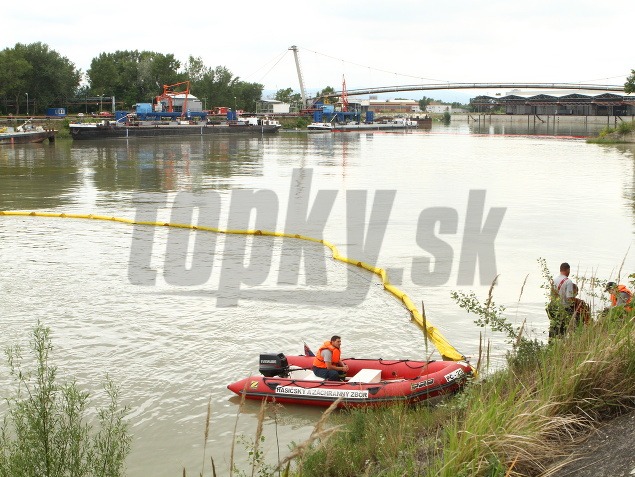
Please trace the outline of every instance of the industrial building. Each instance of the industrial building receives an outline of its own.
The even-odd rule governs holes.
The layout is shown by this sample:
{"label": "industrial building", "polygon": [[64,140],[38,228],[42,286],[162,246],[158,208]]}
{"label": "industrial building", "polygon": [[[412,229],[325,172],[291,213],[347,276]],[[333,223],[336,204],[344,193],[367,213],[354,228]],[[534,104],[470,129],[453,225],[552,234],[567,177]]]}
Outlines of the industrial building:
{"label": "industrial building", "polygon": [[263,114],[286,114],[290,112],[291,105],[287,103],[281,101],[269,99],[262,99],[256,102],[256,113]]}
{"label": "industrial building", "polygon": [[445,112],[452,113],[453,109],[451,105],[434,102],[429,104],[425,107],[425,112],[430,113],[442,114]]}
{"label": "industrial building", "polygon": [[[183,112],[183,105],[186,104],[187,111],[192,112],[202,112],[203,110],[202,102],[195,96],[191,94],[179,93],[172,94],[168,94],[172,103],[172,108],[174,112]],[[155,111],[160,112],[169,110],[169,102],[165,98],[155,104]]]}
{"label": "industrial building", "polygon": [[361,107],[367,107],[367,110],[372,111],[375,113],[397,113],[408,114],[421,112],[418,101],[406,99],[396,99],[386,100],[370,99],[361,101]]}
{"label": "industrial building", "polygon": [[512,115],[564,115],[597,116],[628,116],[635,115],[635,96],[611,93],[589,94],[584,94],[580,92],[553,92],[536,94],[513,91],[505,96],[478,96],[469,101],[475,112],[484,113],[495,109],[504,108],[504,113]]}

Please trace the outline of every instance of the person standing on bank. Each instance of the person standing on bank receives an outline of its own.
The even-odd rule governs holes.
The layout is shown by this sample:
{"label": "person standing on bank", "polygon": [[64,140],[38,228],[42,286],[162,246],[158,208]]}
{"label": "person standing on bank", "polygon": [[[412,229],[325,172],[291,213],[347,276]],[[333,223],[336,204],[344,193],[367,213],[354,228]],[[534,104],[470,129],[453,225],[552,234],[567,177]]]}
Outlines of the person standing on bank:
{"label": "person standing on bank", "polygon": [[566,261],[560,265],[560,274],[554,278],[554,285],[555,291],[559,297],[564,308],[568,311],[572,311],[575,297],[574,286],[573,280],[569,279],[570,270],[570,266]]}
{"label": "person standing on bank", "polygon": [[316,376],[323,378],[327,380],[336,381],[344,380],[342,376],[345,376],[349,366],[341,362],[341,354],[340,350],[341,344],[341,336],[334,335],[319,348],[313,362],[313,371]]}
{"label": "person standing on bank", "polygon": [[552,299],[547,309],[550,320],[549,338],[559,335],[564,334],[574,311],[575,301],[574,282],[569,278],[570,270],[570,266],[567,262],[563,262],[560,266],[560,274],[554,278],[552,289]]}

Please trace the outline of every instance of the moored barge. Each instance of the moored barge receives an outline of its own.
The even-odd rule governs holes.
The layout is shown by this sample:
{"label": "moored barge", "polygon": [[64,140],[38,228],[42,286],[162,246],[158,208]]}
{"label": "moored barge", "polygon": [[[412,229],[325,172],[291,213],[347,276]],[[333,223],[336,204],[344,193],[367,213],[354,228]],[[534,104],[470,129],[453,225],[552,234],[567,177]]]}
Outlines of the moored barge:
{"label": "moored barge", "polygon": [[220,134],[274,134],[282,127],[279,122],[264,118],[246,118],[243,120],[229,121],[215,125],[205,121],[198,122],[182,121],[173,122],[159,121],[141,121],[125,122],[109,120],[104,120],[97,123],[73,123],[69,125],[71,135],[74,140],[85,140],[139,137],[201,136]]}

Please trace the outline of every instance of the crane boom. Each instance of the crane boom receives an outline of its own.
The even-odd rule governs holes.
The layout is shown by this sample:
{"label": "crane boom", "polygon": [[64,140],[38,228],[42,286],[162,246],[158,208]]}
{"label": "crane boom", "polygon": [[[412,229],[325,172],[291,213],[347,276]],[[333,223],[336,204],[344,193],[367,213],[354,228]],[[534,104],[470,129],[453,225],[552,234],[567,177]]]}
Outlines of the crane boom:
{"label": "crane boom", "polygon": [[300,85],[301,94],[303,107],[306,107],[306,93],[303,79],[300,65],[297,46],[293,45],[288,49],[293,51],[295,60],[298,77]]}

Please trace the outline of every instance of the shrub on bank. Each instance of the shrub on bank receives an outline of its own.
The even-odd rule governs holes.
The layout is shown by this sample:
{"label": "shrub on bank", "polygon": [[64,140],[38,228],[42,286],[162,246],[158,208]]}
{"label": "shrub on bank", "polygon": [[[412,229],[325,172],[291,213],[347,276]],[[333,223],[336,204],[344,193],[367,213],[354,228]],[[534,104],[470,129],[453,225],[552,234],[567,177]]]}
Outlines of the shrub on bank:
{"label": "shrub on bank", "polygon": [[608,126],[604,128],[599,132],[597,137],[587,139],[587,143],[610,144],[632,142],[632,137],[629,141],[625,136],[635,133],[635,122],[630,122],[622,121],[614,128]]}
{"label": "shrub on bank", "polygon": [[280,123],[284,129],[304,129],[312,122],[312,118],[307,116],[300,116],[296,117],[280,118]]}
{"label": "shrub on bank", "polygon": [[70,133],[70,129],[69,127],[70,121],[68,118],[64,118],[59,124],[59,127],[58,132],[56,135],[57,138],[62,138],[66,139],[71,137]]}
{"label": "shrub on bank", "polygon": [[621,134],[626,134],[635,131],[635,123],[622,121],[617,127],[617,132]]}
{"label": "shrub on bank", "polygon": [[81,390],[75,381],[60,384],[57,375],[57,367],[50,364],[49,353],[53,349],[49,329],[38,323],[32,334],[30,345],[32,367],[25,366],[21,348],[17,345],[7,350],[9,376],[13,378],[14,386],[12,396],[3,395],[8,405],[8,409],[0,426],[0,476],[41,477],[61,477],[65,476],[84,477],[116,477],[124,475],[124,461],[130,451],[131,439],[124,419],[128,411],[127,407],[121,407],[116,385],[107,376],[104,385],[104,389],[110,401],[108,407],[97,410],[97,428],[87,422],[87,413],[89,393]]}

